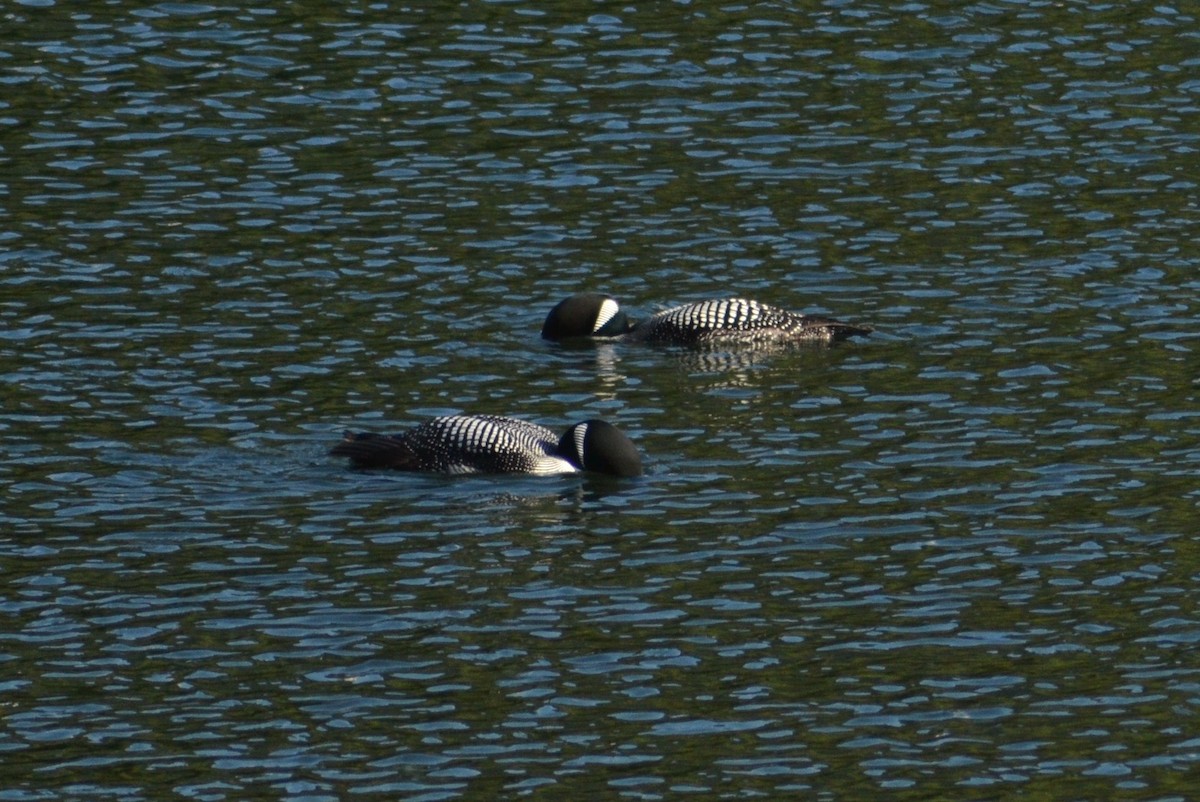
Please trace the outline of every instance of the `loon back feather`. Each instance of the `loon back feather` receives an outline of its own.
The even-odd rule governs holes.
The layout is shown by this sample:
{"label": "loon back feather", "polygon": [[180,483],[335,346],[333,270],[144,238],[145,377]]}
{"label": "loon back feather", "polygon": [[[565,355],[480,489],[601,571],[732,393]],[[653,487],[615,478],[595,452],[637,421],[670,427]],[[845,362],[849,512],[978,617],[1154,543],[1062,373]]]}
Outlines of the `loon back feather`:
{"label": "loon back feather", "polygon": [[629,337],[649,342],[671,344],[736,343],[781,343],[793,341],[837,342],[852,336],[865,336],[871,332],[870,328],[819,316],[805,315],[748,299],[734,298],[691,303],[663,311],[635,326]]}

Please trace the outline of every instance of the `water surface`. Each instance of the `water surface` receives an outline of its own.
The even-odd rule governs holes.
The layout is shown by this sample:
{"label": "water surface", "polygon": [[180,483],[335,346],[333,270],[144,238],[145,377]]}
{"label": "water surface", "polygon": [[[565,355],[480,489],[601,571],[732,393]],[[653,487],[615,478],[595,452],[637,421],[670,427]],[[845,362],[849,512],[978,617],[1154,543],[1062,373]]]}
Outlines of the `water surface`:
{"label": "water surface", "polygon": [[[549,799],[567,793],[622,799],[861,797],[1189,799],[1197,761],[1196,480],[1200,459],[1196,372],[1196,19],[1182,6],[1122,4],[468,4],[432,12],[383,4],[252,9],[198,4],[24,2],[6,6],[0,64],[0,438],[1,799]],[[441,478],[351,471],[325,453],[345,427],[392,431],[445,412],[510,414],[556,427],[597,415],[621,425],[644,450],[645,478]],[[606,290],[639,315],[681,302],[735,293],[877,326],[873,338],[833,349],[692,352],[619,345],[564,348],[537,339],[543,314],[565,294]]]}

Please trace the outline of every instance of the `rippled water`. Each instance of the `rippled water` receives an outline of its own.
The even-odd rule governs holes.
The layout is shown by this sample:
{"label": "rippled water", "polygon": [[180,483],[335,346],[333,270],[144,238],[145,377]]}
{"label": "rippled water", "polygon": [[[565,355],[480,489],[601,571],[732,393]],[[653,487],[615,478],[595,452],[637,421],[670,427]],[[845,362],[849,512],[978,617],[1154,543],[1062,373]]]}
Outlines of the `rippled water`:
{"label": "rippled water", "polygon": [[[0,572],[0,799],[550,799],[567,792],[606,798],[933,798],[1188,799],[1200,754],[1200,614],[1195,600],[1200,414],[1197,403],[1197,19],[1186,6],[1139,3],[466,4],[430,11],[384,4],[237,6],[20,1],[4,6],[0,70]],[[595,415],[617,422],[644,450],[645,478],[439,478],[351,471],[325,454],[344,428],[397,430],[436,413],[510,414],[558,427]],[[583,289],[609,291],[639,315],[679,302],[735,293],[877,326],[873,338],[833,349],[701,353],[620,345],[565,349],[537,339],[543,313],[564,295]]]}

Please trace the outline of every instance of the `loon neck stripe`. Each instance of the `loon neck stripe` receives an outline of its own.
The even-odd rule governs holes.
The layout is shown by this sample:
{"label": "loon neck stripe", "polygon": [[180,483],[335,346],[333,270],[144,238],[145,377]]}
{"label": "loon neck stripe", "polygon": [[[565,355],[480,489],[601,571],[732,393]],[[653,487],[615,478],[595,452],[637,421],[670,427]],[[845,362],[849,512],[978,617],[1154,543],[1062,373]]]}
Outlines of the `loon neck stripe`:
{"label": "loon neck stripe", "polygon": [[585,463],[584,459],[585,447],[585,441],[588,428],[588,423],[583,423],[575,427],[573,434],[574,446],[580,467],[584,467]]}
{"label": "loon neck stripe", "polygon": [[608,298],[602,302],[592,329],[593,333],[597,332],[607,324],[619,311],[619,305],[614,299]]}

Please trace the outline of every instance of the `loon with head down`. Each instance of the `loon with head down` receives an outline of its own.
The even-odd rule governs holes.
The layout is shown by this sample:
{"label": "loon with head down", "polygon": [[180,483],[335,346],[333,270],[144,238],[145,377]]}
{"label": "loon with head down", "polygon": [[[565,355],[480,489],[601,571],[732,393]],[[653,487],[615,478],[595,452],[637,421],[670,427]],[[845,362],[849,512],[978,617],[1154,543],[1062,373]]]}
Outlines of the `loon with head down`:
{"label": "loon with head down", "polygon": [[358,468],[381,468],[451,474],[494,473],[519,473],[543,475],[591,471],[622,477],[639,476],[642,472],[640,456],[631,440],[616,427],[602,420],[589,420],[574,424],[560,436],[548,428],[516,419],[494,416],[451,415],[434,418],[400,434],[392,435],[347,432],[342,441],[331,449],[331,455],[347,457]]}
{"label": "loon with head down", "polygon": [[854,336],[868,336],[873,330],[870,326],[850,324],[822,316],[801,314],[752,300],[737,298],[702,301],[668,309],[639,322],[630,320],[611,296],[594,293],[584,293],[568,297],[555,306],[546,317],[540,336],[549,341],[583,337],[611,338],[665,345],[748,344],[764,345],[803,342],[832,344]]}

